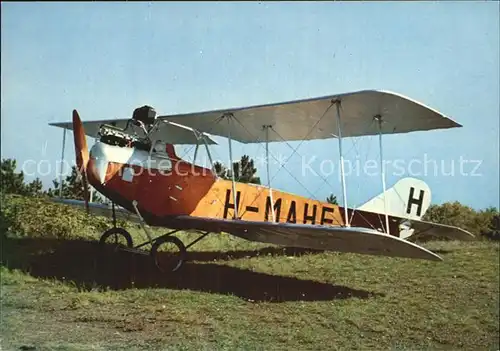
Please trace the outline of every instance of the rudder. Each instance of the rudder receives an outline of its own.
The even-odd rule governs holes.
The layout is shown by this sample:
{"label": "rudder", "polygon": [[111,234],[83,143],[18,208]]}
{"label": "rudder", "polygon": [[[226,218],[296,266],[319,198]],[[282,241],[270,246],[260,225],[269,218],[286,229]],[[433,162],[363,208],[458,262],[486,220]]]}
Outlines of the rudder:
{"label": "rudder", "polygon": [[429,187],[424,181],[414,178],[407,177],[399,180],[395,185],[384,192],[378,195],[359,207],[358,210],[385,214],[384,197],[385,194],[387,205],[387,214],[391,216],[409,219],[410,220],[420,220],[428,209],[431,201],[431,191]]}

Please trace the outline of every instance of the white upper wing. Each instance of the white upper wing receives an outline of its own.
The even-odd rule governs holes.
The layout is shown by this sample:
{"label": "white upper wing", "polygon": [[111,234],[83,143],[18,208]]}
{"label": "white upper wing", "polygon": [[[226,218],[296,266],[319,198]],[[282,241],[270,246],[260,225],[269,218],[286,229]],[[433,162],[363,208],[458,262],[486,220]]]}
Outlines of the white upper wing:
{"label": "white upper wing", "polygon": [[[373,118],[378,115],[382,117],[382,134],[405,133],[415,131],[460,127],[462,126],[440,113],[420,103],[403,96],[391,92],[371,90],[357,92],[264,105],[185,114],[159,116],[159,118],[185,125],[206,133],[226,137],[230,134],[231,138],[243,143],[266,142],[266,132],[262,127],[269,125],[273,127],[269,132],[269,142],[296,140],[307,140],[331,138],[338,134],[336,104],[331,101],[340,101],[340,109],[342,137],[348,137],[370,135],[375,135],[379,133],[378,124]],[[227,114],[232,114],[231,118],[220,118]]]}

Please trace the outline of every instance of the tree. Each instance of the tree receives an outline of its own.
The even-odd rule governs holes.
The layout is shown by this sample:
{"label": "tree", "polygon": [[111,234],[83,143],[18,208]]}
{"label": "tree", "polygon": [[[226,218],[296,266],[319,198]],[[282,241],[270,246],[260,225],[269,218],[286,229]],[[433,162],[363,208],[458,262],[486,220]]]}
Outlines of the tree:
{"label": "tree", "polygon": [[16,194],[28,196],[38,196],[43,194],[42,189],[43,185],[39,178],[37,178],[33,181],[25,185],[24,178],[24,174],[22,171],[18,173],[16,171],[17,163],[15,159],[2,159],[0,167],[1,169],[0,192],[3,194]]}
{"label": "tree", "polygon": [[260,184],[260,178],[255,176],[257,170],[254,166],[254,162],[248,155],[243,155],[240,161],[233,163],[233,169],[235,177],[239,182],[245,183],[249,183]]}
{"label": "tree", "polygon": [[24,176],[23,172],[17,173],[15,172],[17,164],[16,160],[12,159],[3,159],[1,163],[1,180],[0,184],[1,188],[1,192],[7,194],[7,193],[14,194],[22,194],[24,191]]}
{"label": "tree", "polygon": [[490,222],[490,226],[491,230],[489,233],[485,233],[485,235],[491,239],[498,240],[500,240],[500,214],[497,210],[497,213],[493,215]]}
{"label": "tree", "polygon": [[331,204],[338,205],[338,202],[336,196],[332,195],[334,194],[329,194],[331,195],[326,198],[326,201]]}
{"label": "tree", "polygon": [[44,194],[45,194],[43,190],[43,185],[39,178],[36,178],[35,180],[25,185],[25,195],[30,196],[40,196]]}
{"label": "tree", "polygon": [[[248,183],[261,184],[260,177],[256,177],[257,170],[254,166],[254,162],[248,155],[243,155],[239,162],[233,162],[233,169],[235,181],[244,183]],[[231,180],[231,173],[224,165],[219,162],[214,162],[214,169],[217,175],[221,178]]]}
{"label": "tree", "polygon": [[485,224],[485,228],[482,230],[481,234],[491,239],[496,240],[500,240],[500,213],[498,209],[494,207],[490,207],[482,210],[478,213],[479,222]]}
{"label": "tree", "polygon": [[226,179],[230,179],[230,176],[228,176],[228,171],[226,167],[221,163],[220,162],[216,162],[213,164],[215,172],[220,178]]}

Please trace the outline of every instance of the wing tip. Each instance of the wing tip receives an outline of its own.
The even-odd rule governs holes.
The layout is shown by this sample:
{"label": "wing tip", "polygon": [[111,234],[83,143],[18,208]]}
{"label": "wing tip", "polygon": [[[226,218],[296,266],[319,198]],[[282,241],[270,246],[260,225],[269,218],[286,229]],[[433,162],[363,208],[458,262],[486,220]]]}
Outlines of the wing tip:
{"label": "wing tip", "polygon": [[477,240],[477,236],[466,230],[459,228],[465,235],[463,236],[463,240],[466,241],[473,241]]}
{"label": "wing tip", "polygon": [[440,262],[442,262],[445,260],[442,257],[435,253],[431,251],[426,249],[430,255],[428,259],[428,260]]}

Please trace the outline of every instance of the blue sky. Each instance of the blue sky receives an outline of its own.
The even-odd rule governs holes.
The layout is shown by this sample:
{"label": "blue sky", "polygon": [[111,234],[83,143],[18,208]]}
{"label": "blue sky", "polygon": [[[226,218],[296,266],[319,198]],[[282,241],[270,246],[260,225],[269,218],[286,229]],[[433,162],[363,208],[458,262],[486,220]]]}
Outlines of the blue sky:
{"label": "blue sky", "polygon": [[[433,191],[433,204],[456,200],[473,207],[499,206],[499,2],[440,2],[373,2],[173,3],[169,2],[147,3],[2,3],[1,98],[1,158],[14,157],[21,163],[36,159],[45,187],[56,177],[56,163],[61,154],[62,130],[48,126],[49,122],[70,120],[72,108],[77,108],[84,120],[128,117],[137,106],[149,103],[162,115],[285,101],[366,89],[383,89],[403,94],[434,108],[462,124],[463,128],[388,136],[384,138],[384,159],[406,162],[434,160],[438,171],[416,167],[401,175],[388,168],[387,183],[391,185],[404,175],[413,175],[427,182]],[[338,161],[337,140],[303,142],[286,167],[290,173],[271,162],[271,174],[275,188],[321,199],[331,193],[340,194],[340,182],[337,173],[321,177],[302,172],[303,158],[317,157],[310,165],[319,174],[322,160]],[[358,204],[381,191],[380,177],[361,173],[347,176],[348,204]],[[344,140],[346,158],[352,161],[379,158],[377,137]],[[245,146],[237,143],[234,147],[235,159],[244,153],[257,157],[265,152],[263,145]],[[287,144],[272,144],[271,153],[287,157],[293,153]],[[216,158],[227,159],[227,142],[219,138],[220,145],[212,149]],[[67,133],[66,160],[74,160],[72,133]],[[259,174],[265,182],[265,166],[259,166]]]}

